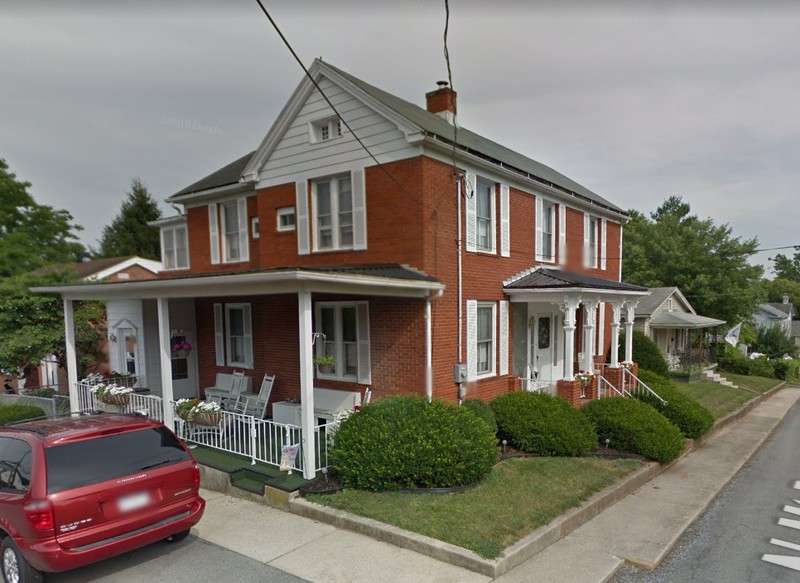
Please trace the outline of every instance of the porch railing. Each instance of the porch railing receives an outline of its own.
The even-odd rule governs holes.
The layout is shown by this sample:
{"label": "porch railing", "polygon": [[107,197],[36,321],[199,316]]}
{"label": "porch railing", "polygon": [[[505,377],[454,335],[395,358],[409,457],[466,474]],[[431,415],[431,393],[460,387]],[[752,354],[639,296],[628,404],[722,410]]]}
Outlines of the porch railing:
{"label": "porch railing", "polygon": [[555,394],[556,390],[556,381],[525,378],[520,378],[520,390],[530,392],[538,392],[551,394]]}
{"label": "porch railing", "polygon": [[626,368],[623,368],[622,383],[622,394],[628,394],[632,396],[636,396],[643,393],[649,394],[665,405],[668,403],[654,391],[645,383]]}
{"label": "porch railing", "polygon": [[111,412],[128,413],[138,413],[162,422],[164,421],[163,406],[163,400],[157,396],[134,393],[129,393],[129,402],[125,405],[111,405],[101,402],[91,391],[92,385],[82,382],[78,384],[78,391],[79,411],[90,411],[103,410]]}
{"label": "porch railing", "polygon": [[603,398],[615,396],[624,396],[624,394],[618,389],[602,375],[597,375],[597,398]]}

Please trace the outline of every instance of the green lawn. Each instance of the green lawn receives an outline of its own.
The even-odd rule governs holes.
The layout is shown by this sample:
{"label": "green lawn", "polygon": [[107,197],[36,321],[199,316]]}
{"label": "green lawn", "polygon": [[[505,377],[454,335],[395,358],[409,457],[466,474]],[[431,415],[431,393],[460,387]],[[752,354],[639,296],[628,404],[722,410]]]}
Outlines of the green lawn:
{"label": "green lawn", "polygon": [[752,391],[763,392],[779,384],[781,380],[768,378],[719,373],[735,384],[750,390],[727,387],[715,382],[705,380],[692,383],[678,381],[673,379],[677,387],[683,392],[689,395],[702,404],[718,419],[739,408],[757,395]]}
{"label": "green lawn", "polygon": [[717,373],[738,386],[748,388],[760,392],[765,392],[783,382],[779,379],[763,377],[739,375],[723,371],[719,371]]}
{"label": "green lawn", "polygon": [[590,458],[513,458],[499,463],[482,483],[461,493],[442,495],[426,494],[416,495],[393,492],[374,493],[355,490],[345,490],[333,495],[312,495],[310,500],[396,526],[469,549],[486,558],[498,557],[505,548],[537,528],[545,524],[641,466],[641,462],[630,460],[605,460]]}

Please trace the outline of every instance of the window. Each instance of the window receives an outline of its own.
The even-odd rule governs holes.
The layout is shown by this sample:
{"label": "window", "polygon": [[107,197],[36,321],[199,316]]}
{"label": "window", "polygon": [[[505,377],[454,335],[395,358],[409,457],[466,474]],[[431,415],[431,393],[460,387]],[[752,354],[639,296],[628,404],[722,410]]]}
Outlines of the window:
{"label": "window", "polygon": [[310,123],[310,139],[311,143],[315,143],[323,141],[327,141],[333,138],[341,137],[343,133],[342,124],[341,120],[335,117],[320,120]]}
{"label": "window", "polygon": [[588,222],[585,224],[588,226],[588,230],[585,236],[587,239],[587,256],[586,261],[587,267],[596,268],[598,267],[598,234],[598,222],[597,218],[588,215]]}
{"label": "window", "polygon": [[330,378],[363,382],[369,368],[369,348],[368,311],[366,302],[317,302],[316,307],[315,331],[322,334],[316,346],[316,356],[331,356],[336,360],[329,372],[317,371],[320,378]]}
{"label": "window", "polygon": [[236,201],[221,205],[222,211],[224,262],[233,262],[240,261],[242,253],[240,242],[238,203]]}
{"label": "window", "polygon": [[251,221],[251,225],[252,237],[254,239],[260,239],[260,222],[259,217],[253,217]]}
{"label": "window", "polygon": [[10,438],[0,438],[0,490],[27,491],[30,485],[32,463],[30,446],[26,441]]}
{"label": "window", "polygon": [[225,346],[228,366],[240,366],[252,369],[252,340],[251,311],[250,304],[225,304]]}
{"label": "window", "polygon": [[312,183],[314,196],[315,250],[328,250],[349,249],[353,247],[353,199],[350,175],[317,181]]}
{"label": "window", "polygon": [[480,375],[492,374],[494,372],[495,352],[495,336],[494,332],[495,326],[495,303],[479,303],[477,309],[477,334],[476,338],[477,346],[477,374]]}
{"label": "window", "polygon": [[125,327],[117,327],[114,331],[117,340],[118,354],[118,365],[120,372],[134,375],[138,374],[138,362],[137,339],[136,329]]}
{"label": "window", "polygon": [[189,268],[187,229],[185,225],[175,227],[165,228],[162,229],[162,257],[165,269],[169,270],[178,269],[184,269]]}
{"label": "window", "polygon": [[476,210],[477,232],[477,250],[494,252],[495,248],[494,239],[494,192],[495,188],[493,184],[478,181],[476,189]]}
{"label": "window", "polygon": [[545,261],[554,261],[555,255],[555,204],[543,200],[542,205],[542,215],[541,219],[542,239],[541,258]]}
{"label": "window", "polygon": [[277,227],[278,231],[295,231],[295,211],[294,207],[285,207],[283,208],[279,208],[277,212]]}

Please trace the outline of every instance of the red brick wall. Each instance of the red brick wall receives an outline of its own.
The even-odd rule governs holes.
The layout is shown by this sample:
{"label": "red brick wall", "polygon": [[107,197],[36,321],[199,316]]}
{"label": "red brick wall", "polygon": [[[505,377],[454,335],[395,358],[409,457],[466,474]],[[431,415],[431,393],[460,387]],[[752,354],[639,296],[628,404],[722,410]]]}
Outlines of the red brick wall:
{"label": "red brick wall", "polygon": [[[104,281],[111,282],[134,281],[142,280],[157,279],[158,275],[138,265],[133,265],[125,269],[115,273],[105,279]],[[119,276],[126,273],[127,277],[121,277]]]}

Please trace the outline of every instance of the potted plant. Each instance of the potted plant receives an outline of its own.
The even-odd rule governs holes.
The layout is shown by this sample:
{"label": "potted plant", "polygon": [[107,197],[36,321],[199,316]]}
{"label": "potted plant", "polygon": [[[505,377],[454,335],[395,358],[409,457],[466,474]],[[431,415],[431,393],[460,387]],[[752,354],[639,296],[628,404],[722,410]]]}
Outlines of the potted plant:
{"label": "potted plant", "polygon": [[173,357],[186,358],[190,354],[192,347],[190,343],[185,340],[178,340],[173,343],[171,348]]}
{"label": "potted plant", "polygon": [[208,426],[215,426],[219,424],[221,419],[221,408],[219,403],[207,401],[199,401],[194,406],[189,413],[190,417],[190,421],[197,425]]}
{"label": "potted plant", "polygon": [[315,357],[314,361],[317,367],[318,373],[323,374],[329,374],[331,373],[336,362],[336,358],[332,355],[322,354]]}
{"label": "potted plant", "polygon": [[129,387],[125,387],[114,384],[105,384],[101,383],[94,386],[91,390],[95,397],[104,403],[117,406],[124,406],[128,404],[130,400],[130,395],[134,390]]}
{"label": "potted plant", "polygon": [[188,422],[192,422],[193,411],[194,407],[201,402],[200,399],[194,398],[184,398],[178,400],[174,405],[175,414],[180,418]]}

